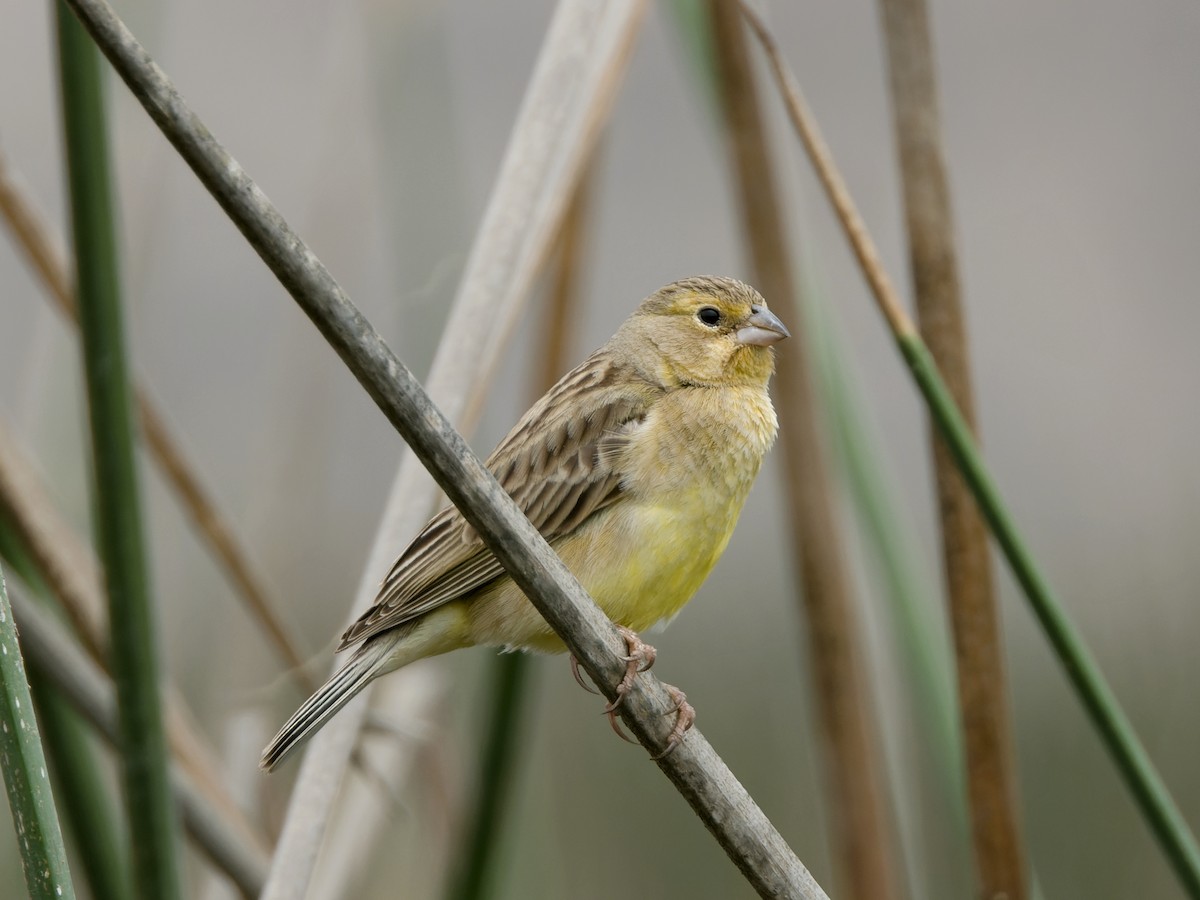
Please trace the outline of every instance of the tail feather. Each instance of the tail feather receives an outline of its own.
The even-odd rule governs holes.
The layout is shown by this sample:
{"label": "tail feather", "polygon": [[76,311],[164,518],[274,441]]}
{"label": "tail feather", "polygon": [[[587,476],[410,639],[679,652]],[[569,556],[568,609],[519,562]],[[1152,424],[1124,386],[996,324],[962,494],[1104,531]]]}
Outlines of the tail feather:
{"label": "tail feather", "polygon": [[334,715],[339,711],[379,673],[388,659],[390,649],[385,642],[369,642],[358,650],[353,657],[310,697],[303,704],[284,725],[264,750],[259,767],[269,772],[273,770],[301,746]]}

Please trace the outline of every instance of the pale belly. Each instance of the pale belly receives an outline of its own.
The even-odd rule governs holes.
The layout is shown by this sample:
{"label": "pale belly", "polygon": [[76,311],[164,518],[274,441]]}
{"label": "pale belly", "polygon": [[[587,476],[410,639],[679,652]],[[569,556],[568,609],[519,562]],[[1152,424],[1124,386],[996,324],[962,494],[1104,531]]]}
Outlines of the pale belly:
{"label": "pale belly", "polygon": [[598,564],[590,553],[579,564],[581,581],[610,619],[635,631],[641,631],[674,617],[693,596],[707,577],[726,546],[740,507],[736,509],[716,509],[696,505],[691,508],[634,507],[620,513],[605,531],[606,541],[617,552],[605,555],[619,561],[615,564]]}

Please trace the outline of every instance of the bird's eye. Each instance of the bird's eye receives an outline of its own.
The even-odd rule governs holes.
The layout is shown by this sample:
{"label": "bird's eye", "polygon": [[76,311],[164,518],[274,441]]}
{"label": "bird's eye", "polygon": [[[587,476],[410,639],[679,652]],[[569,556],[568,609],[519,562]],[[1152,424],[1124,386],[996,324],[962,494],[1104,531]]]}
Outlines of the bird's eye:
{"label": "bird's eye", "polygon": [[700,309],[697,314],[698,319],[704,324],[711,327],[716,325],[720,322],[721,318],[719,310],[711,306],[707,306]]}

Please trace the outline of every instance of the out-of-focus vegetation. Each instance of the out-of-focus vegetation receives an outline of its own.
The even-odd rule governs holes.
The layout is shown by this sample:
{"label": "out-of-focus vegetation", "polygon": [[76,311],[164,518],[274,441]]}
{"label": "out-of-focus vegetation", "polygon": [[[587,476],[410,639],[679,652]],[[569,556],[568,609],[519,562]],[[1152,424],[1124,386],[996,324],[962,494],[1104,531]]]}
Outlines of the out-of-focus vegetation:
{"label": "out-of-focus vegetation", "polygon": [[[1110,3],[932,9],[984,448],[1021,526],[1088,639],[1188,818],[1200,820],[1200,782],[1192,764],[1200,738],[1190,686],[1200,674],[1189,640],[1197,628],[1200,419],[1190,414],[1200,377],[1192,342],[1200,316],[1194,301],[1198,126],[1192,113],[1200,76],[1193,59],[1200,12],[1185,3],[1153,9]],[[125,4],[120,11],[188,98],[416,372],[426,369],[550,13],[551,3],[247,4]],[[322,672],[360,571],[401,446],[396,435],[117,82],[110,88],[129,352]],[[663,897],[745,897],[749,890],[642,752],[614,740],[560,658],[535,659],[519,768],[499,850],[496,897],[604,897],[630,883]],[[701,728],[824,885],[831,885],[802,624],[797,618],[777,472],[761,477],[724,560],[685,614],[658,638],[658,675],[687,689]],[[651,7],[595,171],[592,235],[571,361],[602,341],[648,290],[686,273],[746,273],[727,160],[673,16]],[[1179,896],[1179,890],[1008,578],[999,566],[1026,838],[1046,896]],[[291,773],[264,780],[254,770],[260,745],[300,698],[154,474],[146,468],[144,505],[164,663],[226,758],[223,768],[254,818],[275,829]],[[797,232],[797,261],[837,330],[911,553],[934,622],[942,612],[924,413],[789,134],[776,141]],[[820,3],[773,8],[773,22],[897,282],[907,281],[875,7]],[[40,286],[8,243],[0,241],[0,423],[18,437],[79,533],[90,534],[83,380],[74,331],[45,304]],[[919,897],[960,897],[970,890],[969,860],[911,674],[902,666],[871,545],[857,538],[856,574],[900,826]],[[365,896],[399,883],[411,897],[440,895],[478,751],[485,650],[436,661],[448,685],[435,727],[401,728],[399,740],[420,742],[419,764],[359,885]],[[10,11],[0,42],[0,149],[59,235],[67,235],[50,8],[31,4]],[[534,303],[492,388],[475,447],[485,452],[527,404],[542,332]],[[192,856],[187,896],[218,896],[223,889]],[[20,871],[12,837],[0,849],[5,884]],[[930,653],[949,653],[938,631]]]}

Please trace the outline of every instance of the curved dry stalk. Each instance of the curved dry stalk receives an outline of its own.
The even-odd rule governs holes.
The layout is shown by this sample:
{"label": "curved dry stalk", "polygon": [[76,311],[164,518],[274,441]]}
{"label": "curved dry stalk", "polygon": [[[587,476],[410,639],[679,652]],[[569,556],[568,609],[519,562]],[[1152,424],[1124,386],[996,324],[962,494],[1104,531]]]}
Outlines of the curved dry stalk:
{"label": "curved dry stalk", "polygon": [[[233,530],[203,486],[200,479],[140,381],[134,384],[136,418],[145,444],[189,518],[225,572],[250,615],[265,632],[301,690],[309,693],[316,685],[305,669],[305,660],[263,582],[235,538]],[[31,198],[23,190],[0,153],[0,214],[8,225],[17,246],[23,251],[58,310],[78,328],[78,310],[63,254]]]}
{"label": "curved dry stalk", "polygon": [[814,167],[841,224],[880,310],[893,333],[902,336],[916,334],[916,329],[882,264],[877,250],[833,161],[831,152],[817,128],[794,76],[786,65],[774,36],[756,11],[743,0],[739,0],[744,17],[763,48],[785,102],[791,120],[812,161]]}
{"label": "curved dry stalk", "polygon": [[[810,647],[822,762],[825,772],[833,854],[845,896],[862,900],[887,900],[905,894],[896,870],[883,772],[878,753],[861,630],[857,619],[820,427],[812,375],[803,340],[778,357],[775,390],[780,406],[781,437],[793,558],[798,562],[796,573]],[[779,207],[777,185],[737,0],[709,0],[720,95],[739,198],[742,224],[759,289],[774,303],[801,308],[790,262],[786,222]]]}
{"label": "curved dry stalk", "polygon": [[[10,515],[12,525],[29,552],[30,558],[74,626],[79,639],[94,663],[107,673],[107,620],[96,561],[68,524],[59,517],[35,473],[4,429],[0,426],[0,503]],[[215,756],[198,729],[178,692],[168,683],[164,695],[167,735],[172,753],[207,797],[209,804],[220,810],[251,845],[265,845],[265,841],[247,819],[224,785]]]}
{"label": "curved dry stalk", "polygon": [[[235,161],[222,149],[103,0],[70,0],[73,7],[145,108],[396,428],[516,582],[610,700],[626,670],[624,640],[429,397],[414,376],[388,348],[327,271]],[[823,898],[827,896],[698,730],[693,728],[670,754],[661,755],[672,730],[674,703],[663,685],[651,673],[642,673],[622,702],[621,717],[642,744],[660,756],[656,761],[761,897]],[[572,1],[559,9],[578,14],[585,4]],[[601,4],[608,11],[618,4]],[[594,28],[582,37],[595,37]]]}
{"label": "curved dry stalk", "polygon": [[[22,648],[31,665],[63,694],[79,712],[112,746],[116,746],[118,732],[115,692],[111,679],[97,664],[82,653],[60,625],[19,590],[11,590],[11,598],[19,627]],[[188,833],[214,864],[229,876],[246,898],[257,896],[265,880],[267,856],[264,846],[209,800],[206,792],[186,769],[175,763],[171,772],[172,788]]]}
{"label": "curved dry stalk", "polygon": [[[964,738],[966,777],[980,895],[1022,900],[1029,892],[1017,804],[1016,774],[1003,655],[1003,639],[992,578],[985,523],[956,467],[951,452],[931,424],[948,602],[956,655],[959,709]],[[921,332],[967,424],[976,432],[968,347],[961,300],[948,181],[942,159],[939,115],[930,29],[925,0],[881,0],[895,132],[899,156],[914,295]]]}

